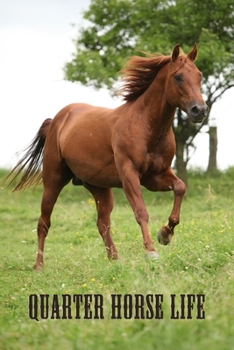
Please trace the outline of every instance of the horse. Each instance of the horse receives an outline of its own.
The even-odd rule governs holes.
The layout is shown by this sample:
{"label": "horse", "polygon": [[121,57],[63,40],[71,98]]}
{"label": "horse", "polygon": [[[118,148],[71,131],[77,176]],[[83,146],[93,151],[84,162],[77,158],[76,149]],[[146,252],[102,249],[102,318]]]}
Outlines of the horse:
{"label": "horse", "polygon": [[34,270],[40,270],[44,265],[43,255],[45,239],[51,224],[51,216],[54,206],[61,191],[71,180],[74,185],[83,185],[92,195],[96,203],[97,217],[97,228],[103,240],[108,258],[118,259],[118,251],[111,237],[110,215],[113,208],[113,197],[112,188],[122,188],[128,200],[142,232],[143,244],[146,256],[155,260],[159,257],[148,229],[149,216],[142,196],[141,185],[150,191],[174,191],[174,204],[166,226],[162,226],[157,235],[159,243],[166,245],[171,241],[175,226],[179,224],[181,202],[186,190],[185,184],[176,176],[171,167],[176,148],[172,125],[176,108],[183,110],[193,123],[201,123],[206,116],[207,107],[201,94],[201,86],[202,74],[194,64],[198,50],[197,45],[186,55],[177,43],[170,56],[159,54],[131,57],[121,71],[123,83],[121,89],[124,103],[115,109],[94,106],[82,103],[74,103],[65,107],[52,119],[46,119],[24,154],[15,167],[10,171],[5,180],[10,179],[8,186],[23,172],[21,177],[13,191],[20,190],[43,183],[43,192],[41,202],[41,213],[37,225],[38,249]]}

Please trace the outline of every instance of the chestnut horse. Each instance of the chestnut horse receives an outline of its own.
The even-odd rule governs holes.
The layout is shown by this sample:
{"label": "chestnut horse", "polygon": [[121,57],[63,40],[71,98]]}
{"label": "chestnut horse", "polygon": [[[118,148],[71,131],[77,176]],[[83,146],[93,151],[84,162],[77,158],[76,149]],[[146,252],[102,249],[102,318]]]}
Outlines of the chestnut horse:
{"label": "chestnut horse", "polygon": [[146,256],[157,259],[159,255],[156,251],[148,229],[148,214],[142,196],[141,185],[152,191],[174,191],[174,205],[167,225],[162,227],[158,233],[158,239],[161,244],[168,244],[174,233],[174,227],[178,224],[182,199],[186,189],[185,184],[172,172],[171,165],[175,152],[175,141],[172,129],[173,119],[177,106],[187,113],[192,122],[201,123],[207,113],[207,107],[202,97],[200,90],[202,74],[193,63],[197,56],[197,44],[187,55],[180,51],[180,45],[175,46],[171,56],[157,55],[149,55],[149,57],[132,57],[122,71],[123,75],[123,82],[122,93],[125,103],[116,109],[101,108],[82,103],[72,104],[65,107],[52,119],[45,120],[23,157],[6,178],[12,177],[11,183],[22,170],[23,174],[14,190],[24,189],[30,186],[39,184],[42,180],[44,188],[41,205],[41,215],[38,221],[37,233],[38,237],[38,252],[34,268],[39,269],[44,265],[43,256],[44,242],[51,224],[50,219],[54,206],[62,188],[72,180],[74,185],[82,185],[91,192],[96,202],[97,214],[97,227],[105,245],[108,257],[114,259],[118,259],[118,252],[113,242],[110,232],[110,216],[113,206],[112,187],[122,188],[132,208],[137,222],[141,228]]}

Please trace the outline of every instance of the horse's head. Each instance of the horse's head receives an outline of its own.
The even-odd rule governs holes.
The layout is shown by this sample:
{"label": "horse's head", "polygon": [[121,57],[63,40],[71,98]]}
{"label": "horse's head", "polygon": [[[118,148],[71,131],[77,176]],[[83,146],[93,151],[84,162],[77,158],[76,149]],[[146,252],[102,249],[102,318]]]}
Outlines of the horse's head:
{"label": "horse's head", "polygon": [[208,108],[202,97],[200,87],[201,89],[201,84],[202,74],[197,68],[193,62],[194,62],[197,56],[197,45],[195,44],[193,49],[189,53],[188,55],[180,54],[180,46],[178,43],[174,48],[171,58],[170,67],[168,76],[166,93],[167,97],[167,101],[174,107],[178,107],[187,113],[192,122],[197,123],[202,122],[206,116]]}

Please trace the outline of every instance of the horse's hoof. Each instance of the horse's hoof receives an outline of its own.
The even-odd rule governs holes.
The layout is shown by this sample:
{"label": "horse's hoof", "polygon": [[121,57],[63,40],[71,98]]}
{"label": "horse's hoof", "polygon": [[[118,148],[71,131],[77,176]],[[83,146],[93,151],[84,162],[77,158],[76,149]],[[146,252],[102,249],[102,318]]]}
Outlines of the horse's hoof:
{"label": "horse's hoof", "polygon": [[39,272],[43,270],[44,264],[42,263],[39,264],[35,263],[33,267],[34,271],[35,271]]}
{"label": "horse's hoof", "polygon": [[159,254],[155,251],[150,251],[145,254],[146,259],[157,260],[159,258]]}
{"label": "horse's hoof", "polygon": [[158,231],[157,236],[158,242],[163,245],[165,245],[169,244],[172,238],[173,234],[169,228],[165,226],[164,226]]}

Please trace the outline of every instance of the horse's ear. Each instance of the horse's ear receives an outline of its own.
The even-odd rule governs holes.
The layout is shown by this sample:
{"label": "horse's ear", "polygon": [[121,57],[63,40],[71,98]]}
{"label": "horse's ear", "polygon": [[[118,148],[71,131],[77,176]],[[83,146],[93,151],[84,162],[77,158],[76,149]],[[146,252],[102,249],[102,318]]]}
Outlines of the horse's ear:
{"label": "horse's ear", "polygon": [[195,61],[197,57],[198,49],[197,50],[197,45],[195,42],[194,46],[195,47],[191,50],[187,56],[191,61]]}
{"label": "horse's ear", "polygon": [[178,58],[180,51],[180,44],[177,44],[174,48],[172,54],[172,62],[173,62]]}

